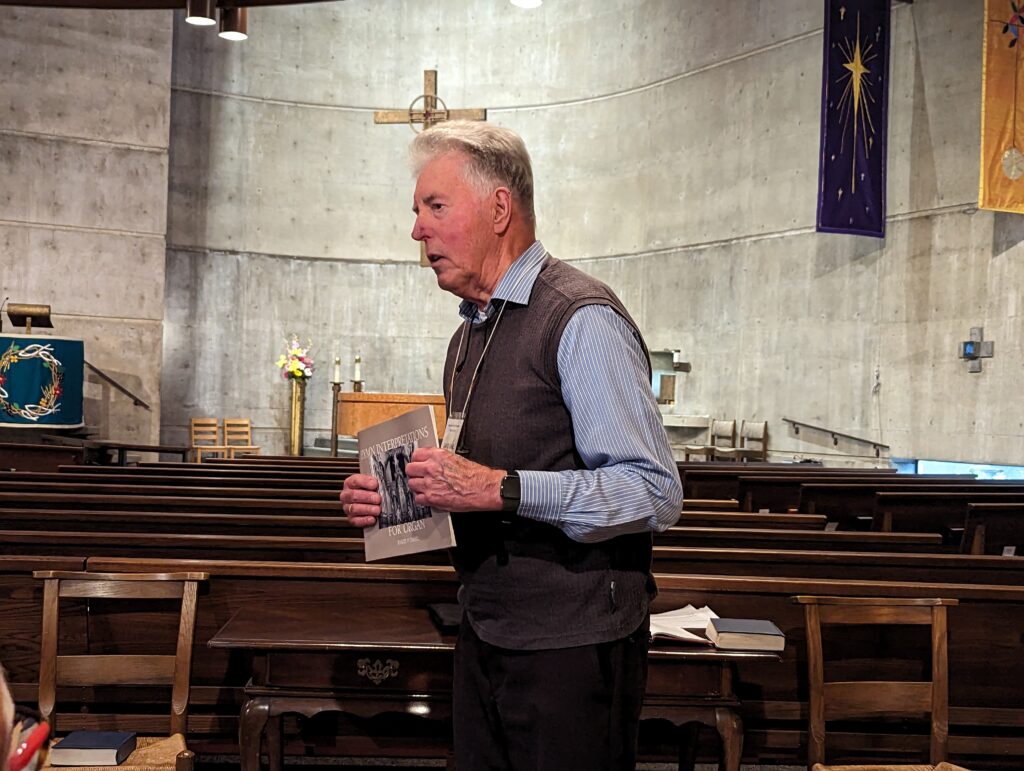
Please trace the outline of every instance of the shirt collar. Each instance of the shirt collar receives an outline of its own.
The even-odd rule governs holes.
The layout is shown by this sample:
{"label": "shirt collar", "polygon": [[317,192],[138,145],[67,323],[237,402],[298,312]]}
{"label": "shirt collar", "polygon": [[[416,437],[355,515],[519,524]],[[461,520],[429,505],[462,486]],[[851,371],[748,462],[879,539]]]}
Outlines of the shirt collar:
{"label": "shirt collar", "polygon": [[532,243],[513,263],[498,282],[489,302],[483,311],[479,311],[476,304],[468,300],[463,300],[459,307],[459,314],[464,320],[479,323],[489,318],[494,311],[496,301],[508,301],[523,305],[528,304],[534,283],[548,254],[538,239]]}

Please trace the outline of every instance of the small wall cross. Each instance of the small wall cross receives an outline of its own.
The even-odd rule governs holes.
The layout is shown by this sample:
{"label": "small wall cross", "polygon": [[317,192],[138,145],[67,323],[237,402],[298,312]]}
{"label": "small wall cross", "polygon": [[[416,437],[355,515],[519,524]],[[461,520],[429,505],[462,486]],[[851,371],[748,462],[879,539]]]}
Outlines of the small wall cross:
{"label": "small wall cross", "polygon": [[982,369],[982,358],[991,358],[994,354],[994,341],[984,341],[983,334],[983,327],[972,327],[970,331],[970,339],[959,344],[959,357],[968,361],[968,371],[972,373],[980,373]]}

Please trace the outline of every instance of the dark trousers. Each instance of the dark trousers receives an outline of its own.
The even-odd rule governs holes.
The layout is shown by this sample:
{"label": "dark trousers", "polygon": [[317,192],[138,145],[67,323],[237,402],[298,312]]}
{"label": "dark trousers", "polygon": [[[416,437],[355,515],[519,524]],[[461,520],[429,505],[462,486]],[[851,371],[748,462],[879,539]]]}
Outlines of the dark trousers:
{"label": "dark trousers", "polygon": [[453,695],[455,760],[458,771],[631,771],[635,769],[638,726],[646,681],[649,628],[647,621],[629,637],[610,642],[563,649],[523,651],[498,648],[480,640],[468,622],[463,621],[456,646]]}

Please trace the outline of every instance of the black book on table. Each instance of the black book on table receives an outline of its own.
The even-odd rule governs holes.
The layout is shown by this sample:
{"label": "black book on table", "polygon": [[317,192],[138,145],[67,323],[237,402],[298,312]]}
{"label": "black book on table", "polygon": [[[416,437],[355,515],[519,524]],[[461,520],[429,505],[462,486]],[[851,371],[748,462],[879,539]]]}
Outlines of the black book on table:
{"label": "black book on table", "polygon": [[783,651],[785,644],[785,634],[771,621],[764,619],[743,619],[715,618],[710,620],[706,631],[708,637],[720,650]]}
{"label": "black book on table", "polygon": [[72,732],[56,744],[49,752],[49,763],[53,766],[92,766],[115,765],[122,763],[136,748],[136,736],[134,732],[124,731],[105,731],[79,730]]}

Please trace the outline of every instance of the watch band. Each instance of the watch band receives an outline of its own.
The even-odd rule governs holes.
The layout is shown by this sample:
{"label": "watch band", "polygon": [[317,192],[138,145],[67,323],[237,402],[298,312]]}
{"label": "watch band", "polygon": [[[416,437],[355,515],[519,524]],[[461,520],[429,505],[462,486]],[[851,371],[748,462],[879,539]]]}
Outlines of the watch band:
{"label": "watch band", "polygon": [[499,492],[502,502],[502,511],[507,512],[517,512],[520,504],[521,495],[520,478],[518,474],[514,471],[509,471],[502,480]]}

